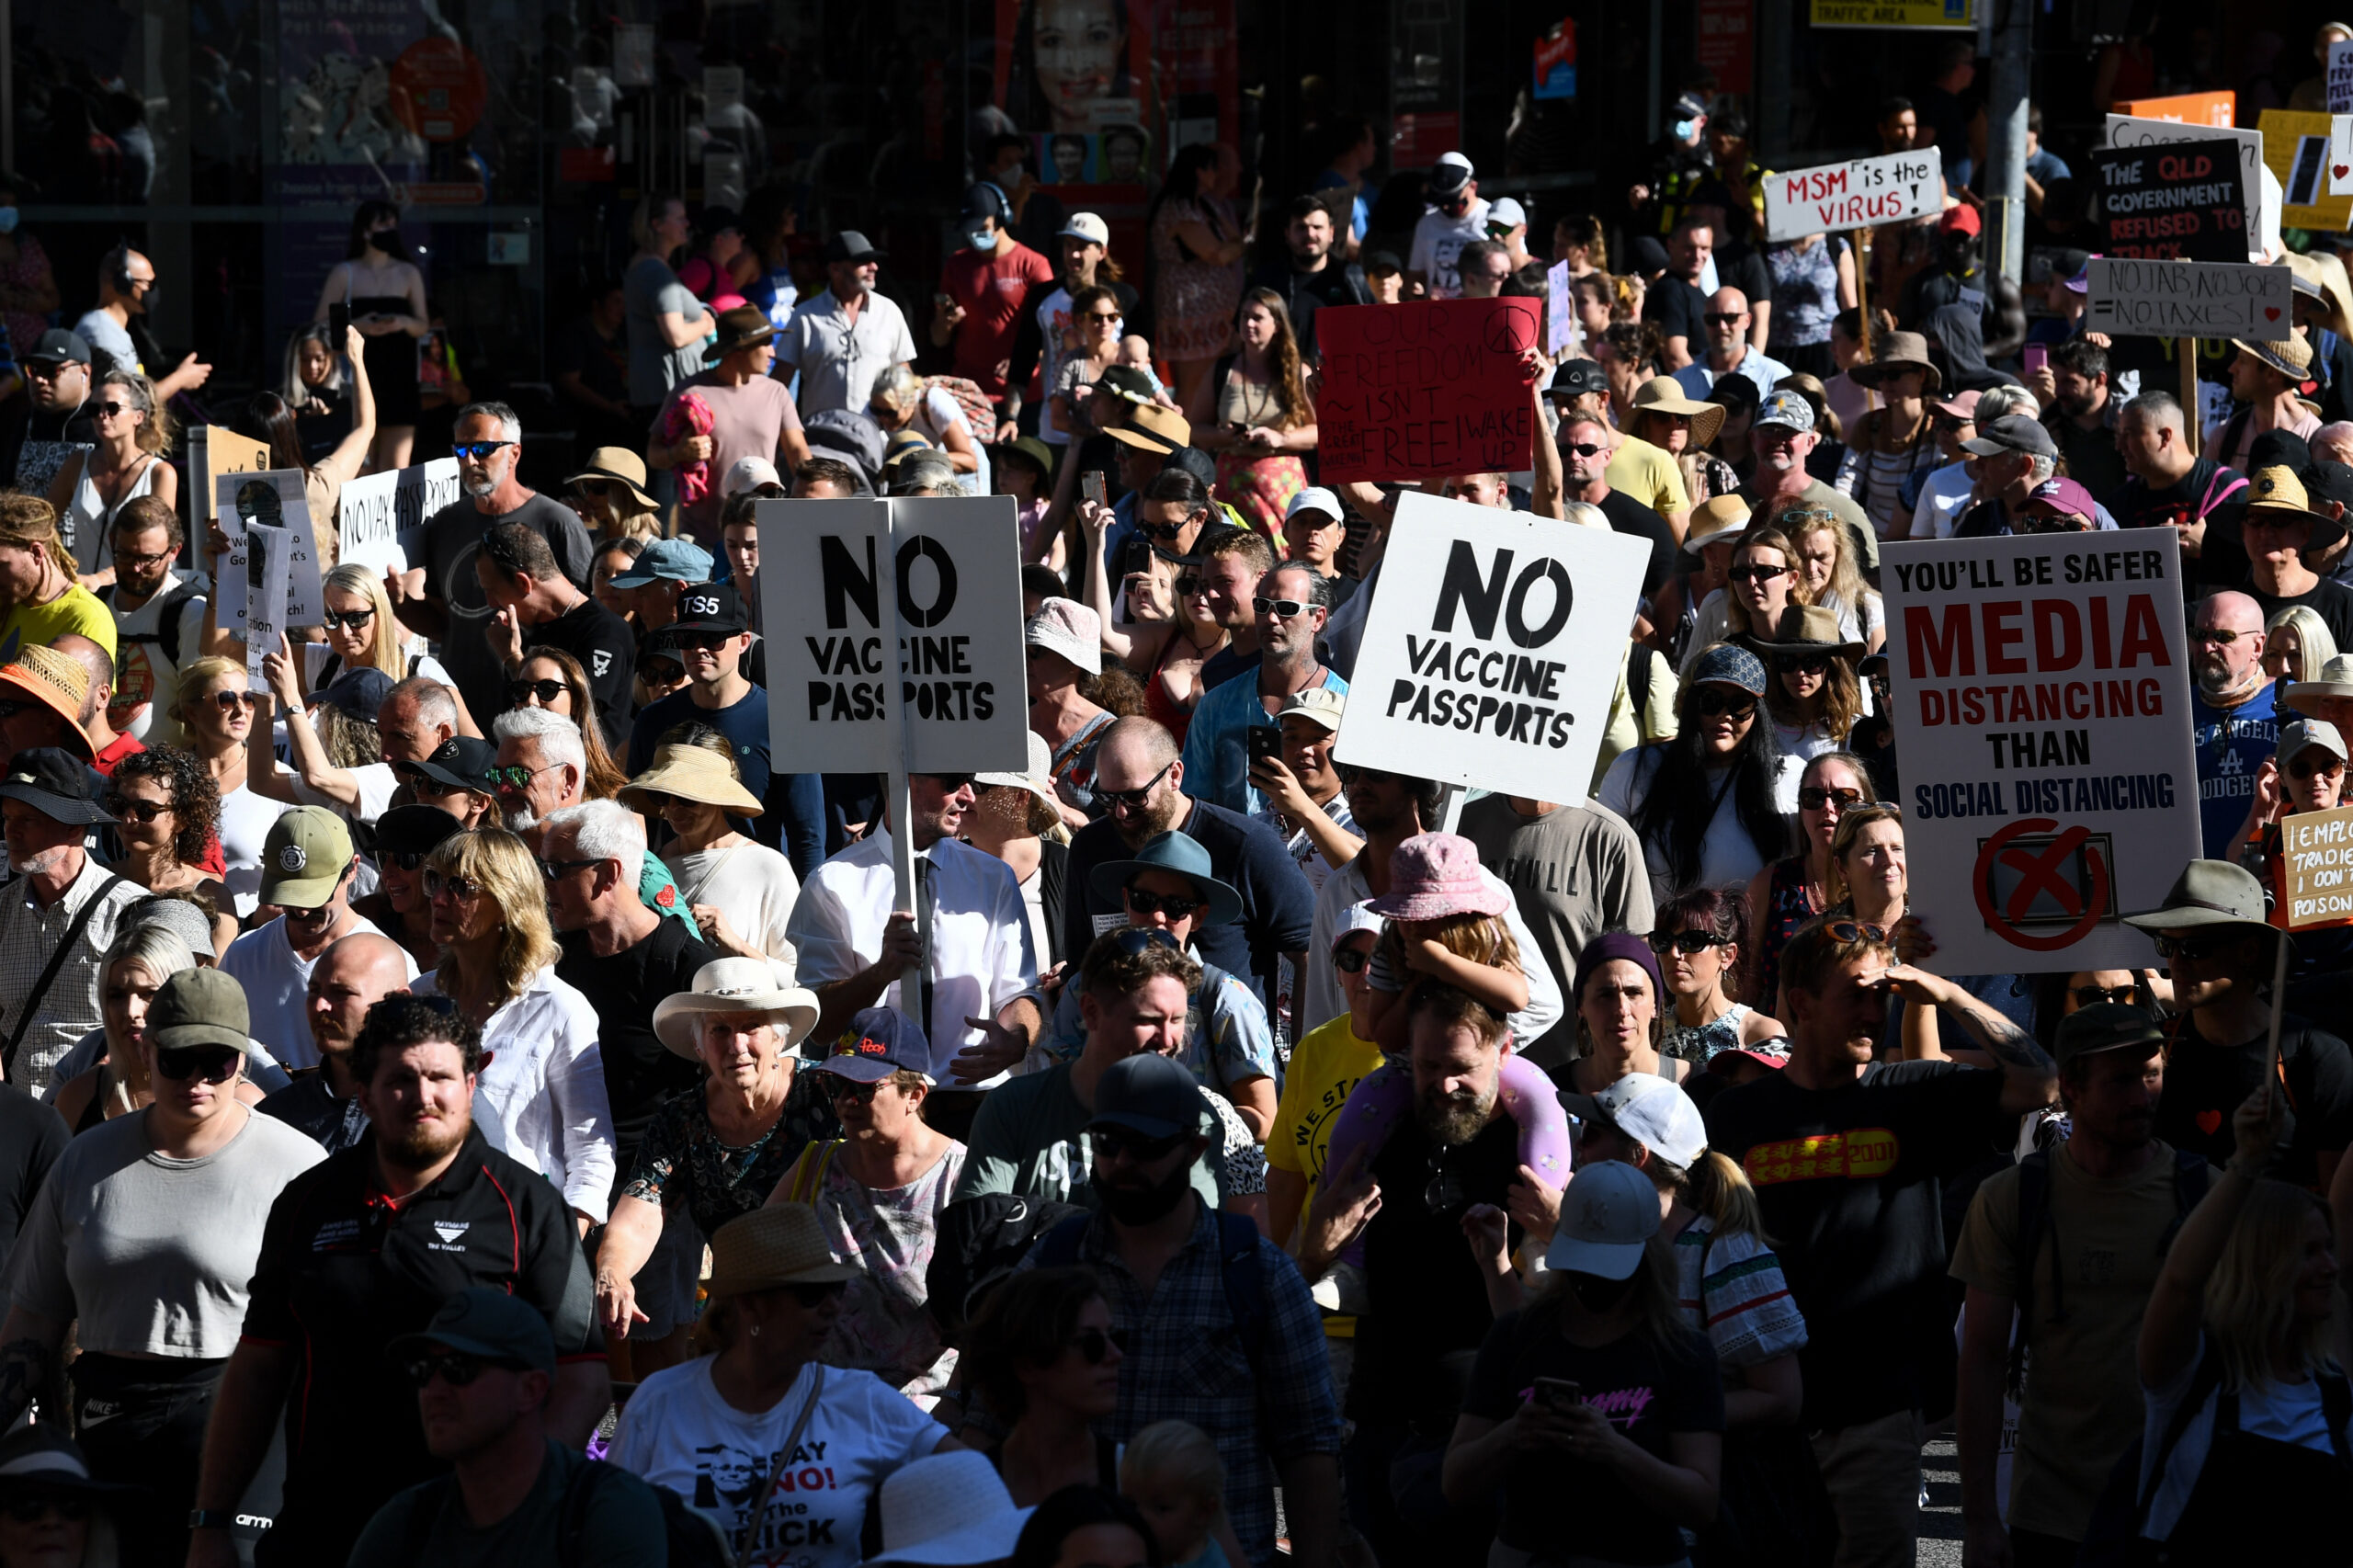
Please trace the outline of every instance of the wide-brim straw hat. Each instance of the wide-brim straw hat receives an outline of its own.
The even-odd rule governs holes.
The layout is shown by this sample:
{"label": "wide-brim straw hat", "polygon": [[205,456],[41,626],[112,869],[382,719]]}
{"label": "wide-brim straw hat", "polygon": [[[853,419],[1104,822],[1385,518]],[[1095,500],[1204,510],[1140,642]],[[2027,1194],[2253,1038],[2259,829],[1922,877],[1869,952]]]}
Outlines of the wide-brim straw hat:
{"label": "wide-brim straw hat", "polygon": [[2292,337],[2277,342],[2230,339],[2234,347],[2249,354],[2297,384],[2310,377],[2312,357],[2310,348],[2300,339]]}
{"label": "wide-brim straw hat", "polygon": [[1733,540],[1750,527],[1753,514],[1749,504],[1737,494],[1728,494],[1711,498],[1692,510],[1688,532],[1680,549],[1684,554],[1696,560],[1704,546],[1711,542]]}
{"label": "wide-brim straw hat", "polygon": [[1694,449],[1709,447],[1720,430],[1728,411],[1721,404],[1695,401],[1687,396],[1679,383],[1670,377],[1654,377],[1638,389],[1633,399],[1633,415],[1638,418],[1643,413],[1655,412],[1688,416],[1692,420],[1691,445]]}
{"label": "wide-brim straw hat", "polygon": [[658,509],[660,504],[645,491],[648,475],[643,460],[638,454],[623,447],[609,446],[595,449],[588,454],[585,469],[564,481],[568,488],[588,479],[620,483],[625,486],[641,507],[646,510]]}
{"label": "wide-brim straw hat", "polygon": [[1051,781],[1051,752],[1046,742],[1033,731],[1025,732],[1028,744],[1026,771],[1022,773],[986,771],[974,773],[973,782],[978,785],[1025,789],[1050,806],[1059,805]]}
{"label": "wide-brim straw hat", "polygon": [[621,802],[652,814],[659,808],[644,796],[660,794],[722,808],[733,815],[756,816],[764,812],[763,803],[740,782],[725,758],[700,745],[676,744],[658,746],[653,765],[617,791]]}
{"label": "wide-brim straw hat", "polygon": [[1871,363],[1856,366],[1848,372],[1850,380],[1860,386],[1877,388],[1888,374],[1904,369],[1916,369],[1924,371],[1924,394],[1932,397],[1941,390],[1941,373],[1929,358],[1926,335],[1917,333],[1899,331],[1884,335]]}
{"label": "wide-brim straw hat", "polygon": [[95,756],[95,748],[79,718],[79,708],[88,690],[89,675],[77,661],[43,644],[29,643],[20,646],[14,661],[0,668],[0,686],[42,705],[63,720],[68,749],[86,763]]}
{"label": "wide-brim straw hat", "polygon": [[2353,699],[2353,654],[2341,654],[2323,663],[2315,679],[2286,684],[2283,705],[2299,712],[2319,714],[2319,702],[2325,699]]}
{"label": "wide-brim straw hat", "polygon": [[675,1054],[699,1062],[699,1019],[709,1014],[757,1014],[779,1030],[788,1054],[799,1055],[797,1048],[815,1026],[822,1008],[814,993],[799,986],[779,986],[771,963],[763,959],[726,958],[706,964],[695,975],[692,990],[665,998],[654,1010],[653,1026],[658,1040]]}
{"label": "wide-brim straw hat", "polygon": [[783,1203],[754,1210],[722,1224],[710,1240],[713,1268],[706,1289],[710,1301],[798,1284],[839,1284],[860,1276],[859,1267],[837,1260],[830,1250],[813,1208],[807,1203]]}
{"label": "wide-brim straw hat", "polygon": [[1773,654],[1824,653],[1851,659],[1859,657],[1866,650],[1865,642],[1843,636],[1836,612],[1824,607],[1791,605],[1784,608],[1771,640],[1752,636],[1748,645],[1756,652]]}

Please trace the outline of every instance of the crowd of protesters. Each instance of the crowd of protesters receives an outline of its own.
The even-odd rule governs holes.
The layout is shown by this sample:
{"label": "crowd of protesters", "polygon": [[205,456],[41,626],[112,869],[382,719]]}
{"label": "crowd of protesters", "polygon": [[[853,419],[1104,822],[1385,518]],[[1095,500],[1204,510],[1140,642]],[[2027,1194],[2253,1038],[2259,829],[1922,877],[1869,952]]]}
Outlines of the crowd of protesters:
{"label": "crowd of protesters", "polygon": [[[428,457],[412,354],[433,321],[392,206],[369,204],[276,392],[242,416],[301,478],[324,585],[321,621],[249,653],[212,590],[231,541],[171,465],[168,403],[204,366],[151,381],[98,320],[19,347],[40,418],[0,506],[0,1564],[968,1564],[1509,1568],[1914,1562],[1927,1441],[1955,1433],[1969,1564],[2214,1560],[2230,1544],[2344,1561],[2334,1489],[2353,1438],[2336,1260],[2353,1202],[2353,1052],[2328,1027],[2353,966],[2342,932],[2297,937],[2276,994],[2281,818],[2340,802],[2353,719],[2353,425],[2320,423],[2353,294],[2334,257],[2295,256],[2296,337],[2237,345],[2227,402],[2187,410],[2083,324],[2086,256],[2061,253],[2040,312],[1986,270],[1966,158],[1939,212],[1878,236],[1867,322],[1844,238],[1766,244],[1745,121],[1699,90],[1678,98],[1616,273],[1605,224],[1563,214],[1549,256],[1572,269],[1577,347],[1522,362],[1538,445],[1530,471],[1318,483],[1318,312],[1547,291],[1525,208],[1444,153],[1404,256],[1368,247],[1354,181],[1245,208],[1228,147],[1177,152],[1133,257],[1086,210],[1040,236],[1003,170],[971,186],[932,308],[911,324],[865,234],[832,233],[807,298],[751,262],[735,213],[649,195],[564,392],[603,434],[554,495],[522,483],[522,419],[493,400],[449,415],[460,491],[385,562],[338,562],[335,494],[360,473]],[[1879,559],[1899,540],[2168,526],[2185,561],[2201,817],[2140,971],[1949,975],[1909,887]],[[792,525],[769,501],[995,494],[1018,506],[1029,739],[1023,769],[876,778],[796,772],[770,750],[760,529]],[[1400,490],[1635,536],[1651,551],[1593,770],[1539,801],[1336,761]],[[920,912],[894,897],[893,835],[919,863]],[[1920,145],[1923,115],[1894,99],[1882,140]]]}

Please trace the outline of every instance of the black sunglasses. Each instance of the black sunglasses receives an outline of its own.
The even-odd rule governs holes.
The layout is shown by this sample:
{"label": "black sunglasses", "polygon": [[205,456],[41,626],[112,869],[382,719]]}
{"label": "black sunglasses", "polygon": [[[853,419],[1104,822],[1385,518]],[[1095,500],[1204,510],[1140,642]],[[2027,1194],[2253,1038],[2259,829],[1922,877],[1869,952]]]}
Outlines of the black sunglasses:
{"label": "black sunglasses", "polygon": [[1745,319],[1746,312],[1704,312],[1702,320],[1709,324],[1727,324],[1736,323]]}
{"label": "black sunglasses", "polygon": [[1849,788],[1829,788],[1810,786],[1801,788],[1798,793],[1798,802],[1802,809],[1819,810],[1834,802],[1843,810],[1855,807],[1863,801],[1862,791]]}
{"label": "black sunglasses", "polygon": [[1133,912],[1142,915],[1164,914],[1172,920],[1182,920],[1206,906],[1206,901],[1180,895],[1162,895],[1130,885],[1123,889],[1129,906]]}
{"label": "black sunglasses", "polygon": [[1695,695],[1694,705],[1699,715],[1707,717],[1728,715],[1736,720],[1745,720],[1753,716],[1757,706],[1757,699],[1745,693],[1729,694],[1717,690],[1704,688]]}
{"label": "black sunglasses", "polygon": [[2235,931],[2229,935],[2211,935],[2201,937],[2190,937],[2168,933],[2156,934],[2153,944],[2159,957],[2169,961],[2177,958],[2185,958],[2194,961],[2203,961],[2245,939],[2246,933]]}
{"label": "black sunglasses", "polygon": [[671,631],[665,639],[673,646],[681,650],[713,652],[725,648],[738,633],[713,631]]}
{"label": "black sunglasses", "polygon": [[640,674],[651,683],[661,685],[676,684],[686,679],[683,664],[673,660],[650,658],[641,662]]}
{"label": "black sunglasses", "polygon": [[1589,459],[1608,449],[1595,443],[1581,442],[1563,445],[1560,449],[1565,454],[1573,454],[1581,458]]}
{"label": "black sunglasses", "polygon": [[511,706],[518,707],[533,697],[544,704],[551,704],[569,690],[567,683],[560,680],[544,678],[536,680],[517,679],[507,682],[507,695]]}
{"label": "black sunglasses", "polygon": [[1826,673],[1831,658],[1829,654],[1802,654],[1780,653],[1773,656],[1776,671],[1782,674],[1807,674]]}
{"label": "black sunglasses", "polygon": [[1368,965],[1370,955],[1368,949],[1354,948],[1337,949],[1333,955],[1333,962],[1341,971],[1352,974],[1362,971]]}
{"label": "black sunglasses", "polygon": [[460,460],[485,460],[497,450],[517,444],[506,439],[454,444],[451,449],[453,456]]}
{"label": "black sunglasses", "polygon": [[1671,949],[1693,957],[1711,948],[1732,946],[1732,939],[1719,937],[1707,931],[1686,929],[1674,932],[1654,931],[1645,938],[1654,951],[1662,954]]}
{"label": "black sunglasses", "polygon": [[413,1358],[404,1363],[403,1370],[415,1387],[423,1391],[438,1375],[453,1387],[465,1387],[474,1382],[484,1369],[494,1366],[512,1370],[526,1369],[515,1363],[494,1360],[459,1351],[444,1351]]}
{"label": "black sunglasses", "polygon": [[381,855],[381,860],[407,873],[415,873],[420,869],[427,858],[429,851],[409,851],[405,852],[387,852]]}
{"label": "black sunglasses", "polygon": [[347,628],[356,630],[368,624],[376,613],[372,608],[349,611],[325,610],[322,612],[322,621],[328,629],[335,630]]}
{"label": "black sunglasses", "polygon": [[1173,540],[1180,535],[1185,525],[1181,523],[1174,524],[1163,524],[1139,519],[1136,524],[1138,531],[1152,539],[1163,540]]}
{"label": "black sunglasses", "polygon": [[859,1104],[868,1104],[873,1100],[881,1085],[881,1081],[866,1083],[845,1078],[834,1074],[826,1074],[824,1085],[824,1091],[830,1098],[837,1102],[845,1100]]}
{"label": "black sunglasses", "polygon": [[1123,807],[1131,811],[1142,810],[1150,795],[1176,765],[1177,760],[1171,758],[1144,786],[1124,790],[1114,790],[1097,787],[1096,796],[1114,808]]}
{"label": "black sunglasses", "polygon": [[243,1053],[225,1047],[213,1046],[176,1049],[158,1048],[155,1054],[155,1070],[165,1078],[181,1082],[195,1078],[210,1085],[220,1085],[236,1075],[243,1059]]}
{"label": "black sunglasses", "polygon": [[1733,567],[1727,574],[1727,577],[1734,581],[1759,582],[1768,581],[1792,570],[1789,566],[1768,567],[1759,564],[1750,563]]}
{"label": "black sunglasses", "polygon": [[976,775],[970,773],[938,773],[928,776],[936,780],[943,794],[952,795],[973,783]]}
{"label": "black sunglasses", "polygon": [[137,801],[110,792],[102,802],[106,812],[119,819],[128,816],[142,824],[149,824],[174,808],[169,803]]}
{"label": "black sunglasses", "polygon": [[1843,943],[1864,941],[1883,944],[1889,940],[1887,928],[1876,924],[1846,920],[1825,921],[1824,928],[1833,938]]}
{"label": "black sunglasses", "polygon": [[1203,582],[1197,574],[1183,574],[1174,578],[1174,587],[1179,597],[1191,597],[1199,595],[1203,589]]}

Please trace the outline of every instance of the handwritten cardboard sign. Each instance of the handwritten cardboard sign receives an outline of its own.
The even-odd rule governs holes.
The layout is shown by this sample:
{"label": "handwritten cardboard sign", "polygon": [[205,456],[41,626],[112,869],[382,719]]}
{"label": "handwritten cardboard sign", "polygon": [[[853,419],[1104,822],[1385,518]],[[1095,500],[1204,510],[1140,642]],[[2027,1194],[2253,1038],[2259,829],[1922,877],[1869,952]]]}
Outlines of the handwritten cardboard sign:
{"label": "handwritten cardboard sign", "polygon": [[2104,254],[2112,256],[2244,263],[2248,249],[2238,147],[2227,140],[2214,140],[2094,151],[2091,155],[2099,196]]}
{"label": "handwritten cardboard sign", "polygon": [[1579,346],[1581,337],[1580,324],[1574,309],[1571,278],[1567,262],[1559,262],[1547,272],[1546,354],[1556,360]]}
{"label": "handwritten cardboard sign", "polygon": [[2292,273],[2286,266],[2134,260],[2098,256],[2088,263],[2086,320],[2089,330],[2118,335],[2282,341],[2292,333]]}
{"label": "handwritten cardboard sign", "polygon": [[1810,234],[1904,222],[1938,211],[1942,208],[1943,186],[1939,158],[1933,150],[1889,154],[1765,176],[1766,219],[1769,242],[1801,239]]}
{"label": "handwritten cardboard sign", "polygon": [[2284,912],[2289,928],[2353,924],[2353,807],[2341,807],[2325,812],[2292,813],[2280,821],[2280,862],[2278,869],[2280,903],[2274,918]]}
{"label": "handwritten cardboard sign", "polygon": [[1526,469],[1533,461],[1534,407],[1520,356],[1540,342],[1540,302],[1524,297],[1325,308],[1315,316],[1323,366],[1318,402],[1320,476],[1324,482],[1381,481]]}
{"label": "handwritten cardboard sign", "polygon": [[2329,44],[2325,72],[2327,109],[2333,114],[2353,112],[2353,41],[2338,40]]}

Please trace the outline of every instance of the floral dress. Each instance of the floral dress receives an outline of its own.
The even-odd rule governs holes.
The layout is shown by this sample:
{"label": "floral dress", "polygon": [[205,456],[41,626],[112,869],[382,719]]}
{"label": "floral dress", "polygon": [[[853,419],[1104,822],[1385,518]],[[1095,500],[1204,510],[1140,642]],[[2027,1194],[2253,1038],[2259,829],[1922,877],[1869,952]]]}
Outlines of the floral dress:
{"label": "floral dress", "polygon": [[1156,286],[1156,351],[1171,362],[1211,358],[1229,351],[1233,317],[1240,300],[1244,273],[1240,263],[1222,265],[1194,257],[1176,232],[1181,224],[1198,221],[1222,238],[1238,234],[1239,229],[1229,205],[1218,198],[1174,199],[1164,201],[1153,222],[1149,238]]}
{"label": "floral dress", "polygon": [[710,1120],[704,1086],[699,1085],[664,1100],[639,1146],[634,1165],[620,1194],[671,1208],[685,1205],[707,1239],[728,1221],[764,1206],[776,1186],[811,1142],[839,1136],[839,1127],[819,1074],[799,1073],[775,1125],[746,1147],[722,1142]]}

